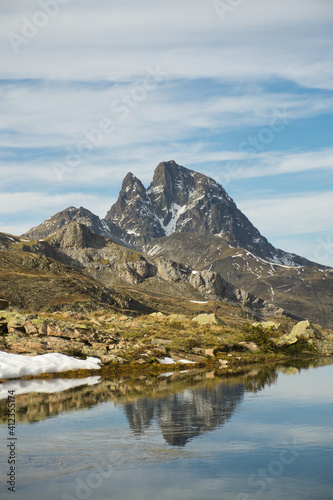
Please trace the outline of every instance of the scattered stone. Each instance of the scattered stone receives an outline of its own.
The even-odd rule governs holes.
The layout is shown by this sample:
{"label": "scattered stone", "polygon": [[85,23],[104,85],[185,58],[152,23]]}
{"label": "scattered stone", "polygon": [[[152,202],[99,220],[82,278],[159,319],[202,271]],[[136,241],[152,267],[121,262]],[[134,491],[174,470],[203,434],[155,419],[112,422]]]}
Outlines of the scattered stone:
{"label": "scattered stone", "polygon": [[45,345],[42,343],[33,343],[29,341],[29,342],[23,341],[25,342],[19,342],[11,344],[11,350],[15,351],[15,353],[20,354],[33,354],[33,355],[46,353],[45,352]]}
{"label": "scattered stone", "polygon": [[25,324],[25,329],[26,333],[30,335],[33,334],[37,334],[38,332],[37,328],[35,327],[31,321],[27,321]]}
{"label": "scattered stone", "polygon": [[205,352],[205,355],[210,357],[214,357],[214,349],[212,348],[207,348],[209,349],[205,349],[204,354]]}
{"label": "scattered stone", "polygon": [[215,313],[209,314],[204,313],[197,316],[192,319],[192,321],[196,322],[201,325],[207,325],[211,324],[216,325],[225,325],[225,324]]}
{"label": "scattered stone", "polygon": [[167,315],[163,314],[165,313],[159,312],[153,312],[155,313],[151,313],[149,316],[160,319],[164,319],[167,318]]}
{"label": "scattered stone", "polygon": [[228,365],[228,360],[219,359],[219,363],[221,367],[227,367]]}
{"label": "scattered stone", "polygon": [[9,334],[22,333],[26,333],[25,328],[21,326],[17,325],[16,327],[8,327],[8,332]]}
{"label": "scattered stone", "polygon": [[167,345],[172,344],[173,341],[168,339],[162,339],[156,338],[151,340],[151,344],[159,346]]}
{"label": "scattered stone", "polygon": [[252,324],[252,326],[257,327],[261,327],[264,329],[278,330],[281,325],[281,323],[279,323],[272,321],[265,321],[261,322],[256,322]]}
{"label": "scattered stone", "polygon": [[48,323],[46,332],[48,336],[57,336],[59,337],[63,335],[63,334],[59,326],[56,326],[49,324]]}
{"label": "scattered stone", "polygon": [[129,362],[123,358],[120,357],[113,354],[103,354],[103,353],[99,356],[98,356],[104,364],[113,363],[123,364],[127,364]]}
{"label": "scattered stone", "polygon": [[286,346],[294,344],[298,341],[298,338],[294,335],[291,333],[287,334],[286,334],[280,337],[276,343],[276,346],[279,347]]}
{"label": "scattered stone", "polygon": [[252,352],[255,352],[260,350],[260,348],[253,342],[248,342],[242,341],[237,344],[237,345],[241,346],[241,347],[246,349]]}
{"label": "scattered stone", "polygon": [[91,347],[97,351],[101,352],[107,352],[107,346],[103,343],[95,342],[91,342]]}
{"label": "scattered stone", "polygon": [[167,317],[168,320],[177,321],[183,321],[187,319],[188,318],[184,315],[180,314],[172,314]]}
{"label": "scattered stone", "polygon": [[201,355],[205,353],[205,350],[203,348],[195,347],[191,349],[191,351],[197,354]]}

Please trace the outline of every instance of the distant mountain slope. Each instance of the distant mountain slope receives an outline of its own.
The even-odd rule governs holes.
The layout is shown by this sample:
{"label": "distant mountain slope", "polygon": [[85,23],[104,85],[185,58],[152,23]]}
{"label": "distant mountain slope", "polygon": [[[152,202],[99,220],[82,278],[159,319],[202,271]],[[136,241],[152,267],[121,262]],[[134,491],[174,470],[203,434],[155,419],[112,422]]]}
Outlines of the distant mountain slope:
{"label": "distant mountain slope", "polygon": [[310,318],[314,321],[333,328],[333,269],[318,265],[302,266],[293,266],[281,264],[275,264],[257,256],[245,249],[233,247],[224,240],[215,236],[202,237],[192,234],[176,233],[168,237],[164,237],[144,246],[144,248],[148,255],[155,256],[172,257],[176,260],[180,261],[196,270],[208,269],[217,273],[227,281],[240,288],[300,316]]}
{"label": "distant mountain slope", "polygon": [[[201,272],[193,271],[190,267],[162,257],[150,257],[139,252],[119,245],[107,238],[93,233],[88,227],[83,224],[72,222],[42,241],[31,241],[31,246],[26,246],[24,251],[47,256],[52,255],[54,259],[63,263],[70,264],[72,268],[82,272],[110,289],[122,286],[134,285],[148,292],[157,292],[161,291],[175,296],[186,297],[193,300],[216,299],[226,301],[243,308],[249,313],[258,317],[265,317],[289,315],[293,318],[294,315],[226,282],[220,275],[209,270],[205,270]],[[10,250],[15,251],[15,243]]]}
{"label": "distant mountain slope", "polygon": [[205,269],[200,272],[191,270],[192,268],[168,258],[148,256],[142,253],[119,245],[107,238],[92,233],[89,228],[81,224],[72,223],[48,238],[48,244],[64,254],[93,277],[107,286],[128,285],[135,285],[143,288],[147,291],[162,291],[178,296],[188,297],[190,299],[218,299],[233,302],[260,316],[283,315],[282,309],[258,298],[245,291],[233,286],[221,277],[218,273]]}

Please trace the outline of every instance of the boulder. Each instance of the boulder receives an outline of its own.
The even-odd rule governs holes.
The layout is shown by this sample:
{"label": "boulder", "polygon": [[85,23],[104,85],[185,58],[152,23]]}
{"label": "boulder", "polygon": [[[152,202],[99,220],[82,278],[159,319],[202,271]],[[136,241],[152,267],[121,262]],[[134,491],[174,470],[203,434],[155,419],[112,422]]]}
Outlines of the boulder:
{"label": "boulder", "polygon": [[238,343],[238,345],[245,349],[246,349],[252,352],[255,352],[259,350],[259,347],[253,342],[248,342],[242,341]]}
{"label": "boulder", "polygon": [[180,314],[172,314],[168,316],[168,320],[177,321],[183,321],[187,319],[188,318],[184,315]]}
{"label": "boulder", "polygon": [[276,343],[276,346],[279,347],[291,345],[297,342],[298,341],[298,337],[291,333],[281,336],[279,339]]}
{"label": "boulder", "polygon": [[154,318],[160,319],[164,319],[168,317],[163,313],[161,312],[155,312],[148,315]]}
{"label": "boulder", "polygon": [[264,329],[278,330],[281,325],[281,323],[279,323],[272,321],[265,321],[261,322],[256,322],[252,324],[252,326],[257,327],[261,327]]}
{"label": "boulder", "polygon": [[277,347],[280,347],[286,345],[291,345],[295,343],[300,339],[304,339],[312,342],[313,339],[320,339],[323,337],[320,333],[308,320],[304,320],[297,323],[293,328],[290,333],[282,336],[276,343]]}
{"label": "boulder", "polygon": [[197,316],[192,319],[192,321],[196,322],[201,325],[223,325],[225,324],[215,313],[209,314],[204,313]]}
{"label": "boulder", "polygon": [[297,337],[298,338],[310,339],[311,338],[321,338],[320,332],[307,320],[299,322],[292,328],[291,334]]}

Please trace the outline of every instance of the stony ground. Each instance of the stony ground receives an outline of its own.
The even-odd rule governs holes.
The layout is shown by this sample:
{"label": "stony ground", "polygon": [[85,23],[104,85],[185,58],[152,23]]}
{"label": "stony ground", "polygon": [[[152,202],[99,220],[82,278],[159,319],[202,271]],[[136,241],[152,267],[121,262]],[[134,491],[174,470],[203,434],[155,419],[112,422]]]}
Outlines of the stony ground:
{"label": "stony ground", "polygon": [[80,358],[91,356],[100,358],[106,369],[139,370],[157,370],[167,366],[159,364],[161,359],[172,358],[181,367],[188,361],[196,362],[196,366],[213,366],[224,370],[231,366],[240,366],[250,363],[267,362],[299,357],[329,356],[333,354],[333,333],[316,325],[312,325],[307,321],[297,322],[287,318],[278,318],[258,323],[230,314],[226,315],[213,313],[169,314],[160,312],[147,315],[134,316],[118,313],[111,309],[105,309],[92,312],[63,311],[34,314],[24,314],[11,310],[0,311],[0,350],[11,353],[32,355],[57,352]]}

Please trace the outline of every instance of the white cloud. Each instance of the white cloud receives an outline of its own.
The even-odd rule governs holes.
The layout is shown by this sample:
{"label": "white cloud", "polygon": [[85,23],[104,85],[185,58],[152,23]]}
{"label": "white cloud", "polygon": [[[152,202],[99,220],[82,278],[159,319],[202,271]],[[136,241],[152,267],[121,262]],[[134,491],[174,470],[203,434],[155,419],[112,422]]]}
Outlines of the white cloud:
{"label": "white cloud", "polygon": [[[0,200],[0,209],[1,217],[9,215],[31,213],[35,218],[37,213],[41,218],[40,222],[57,212],[62,210],[70,206],[74,206],[78,207],[82,206],[90,210],[98,215],[104,216],[111,206],[111,204],[115,202],[115,198],[111,197],[103,197],[99,195],[91,195],[83,193],[75,193],[53,194],[37,192],[14,192],[10,193],[1,193]],[[2,227],[8,227],[5,223]]]}
{"label": "white cloud", "polygon": [[[328,148],[315,151],[309,151],[293,153],[294,152],[283,152],[271,151],[262,153],[248,154],[244,161],[236,156],[236,152],[233,161],[235,161],[234,178],[259,178],[277,175],[299,174],[303,172],[321,170],[333,170],[333,148]],[[248,144],[248,151],[255,149]]]}
{"label": "white cloud", "polygon": [[141,74],[147,64],[162,64],[173,77],[212,77],[242,79],[279,77],[288,78],[303,85],[332,89],[332,56],[329,40],[329,32],[333,18],[333,10],[328,0],[295,0],[291,3],[285,0],[276,3],[259,0],[244,2],[222,22],[214,10],[212,1],[202,0],[183,1],[180,8],[179,2],[158,3],[129,1],[125,3],[97,0],[92,8],[73,0],[59,10],[59,14],[48,22],[29,43],[21,46],[19,54],[15,55],[6,37],[10,30],[20,33],[24,13],[31,20],[38,4],[31,0],[22,3],[19,13],[7,0],[1,34],[6,41],[3,61],[7,77],[53,78],[68,79],[132,79]]}
{"label": "white cloud", "polygon": [[302,234],[316,230],[321,232],[331,230],[333,231],[333,191],[313,193],[306,193],[259,199],[258,198],[245,200],[238,202],[239,207],[249,218],[264,234],[268,235],[273,233],[276,236]]}
{"label": "white cloud", "polygon": [[[194,168],[221,181],[251,178],[281,175],[298,174],[306,171],[329,172],[333,165],[333,150],[320,144],[316,151],[307,151],[306,137],[300,151],[273,151],[274,140],[251,157],[247,148],[237,151],[238,139],[218,143],[225,132],[246,142],[249,127],[268,127],[277,109],[285,113],[292,129],[293,121],[322,116],[333,111],[333,71],[332,30],[333,12],[331,0],[283,0],[274,3],[263,0],[245,0],[221,20],[214,9],[213,0],[191,0],[160,2],[129,0],[125,2],[104,0],[89,2],[71,0],[53,17],[15,54],[7,37],[9,31],[21,33],[24,17],[32,20],[41,6],[37,0],[2,0],[0,31],[3,46],[1,71],[3,79],[13,79],[1,84],[2,115],[0,122],[1,213],[4,220],[24,215],[38,222],[69,205],[82,205],[103,217],[111,205],[123,177],[130,170],[146,184],[150,182],[153,170],[159,161],[172,159],[189,168]],[[332,213],[329,180],[326,193],[295,194],[267,200],[258,185],[259,199],[245,201],[240,204],[253,222],[269,237],[279,238],[332,228],[328,214]],[[87,132],[97,128],[104,117],[113,120],[116,126],[75,168],[67,168],[61,181],[55,174],[54,161],[65,162],[66,147],[76,148]],[[132,107],[124,120],[110,108],[115,101],[134,90],[146,75],[148,67],[160,67],[166,74],[160,84]],[[224,172],[228,161],[235,162],[235,170]],[[110,185],[110,196],[104,193]],[[2,227],[11,227],[5,220]]]}

